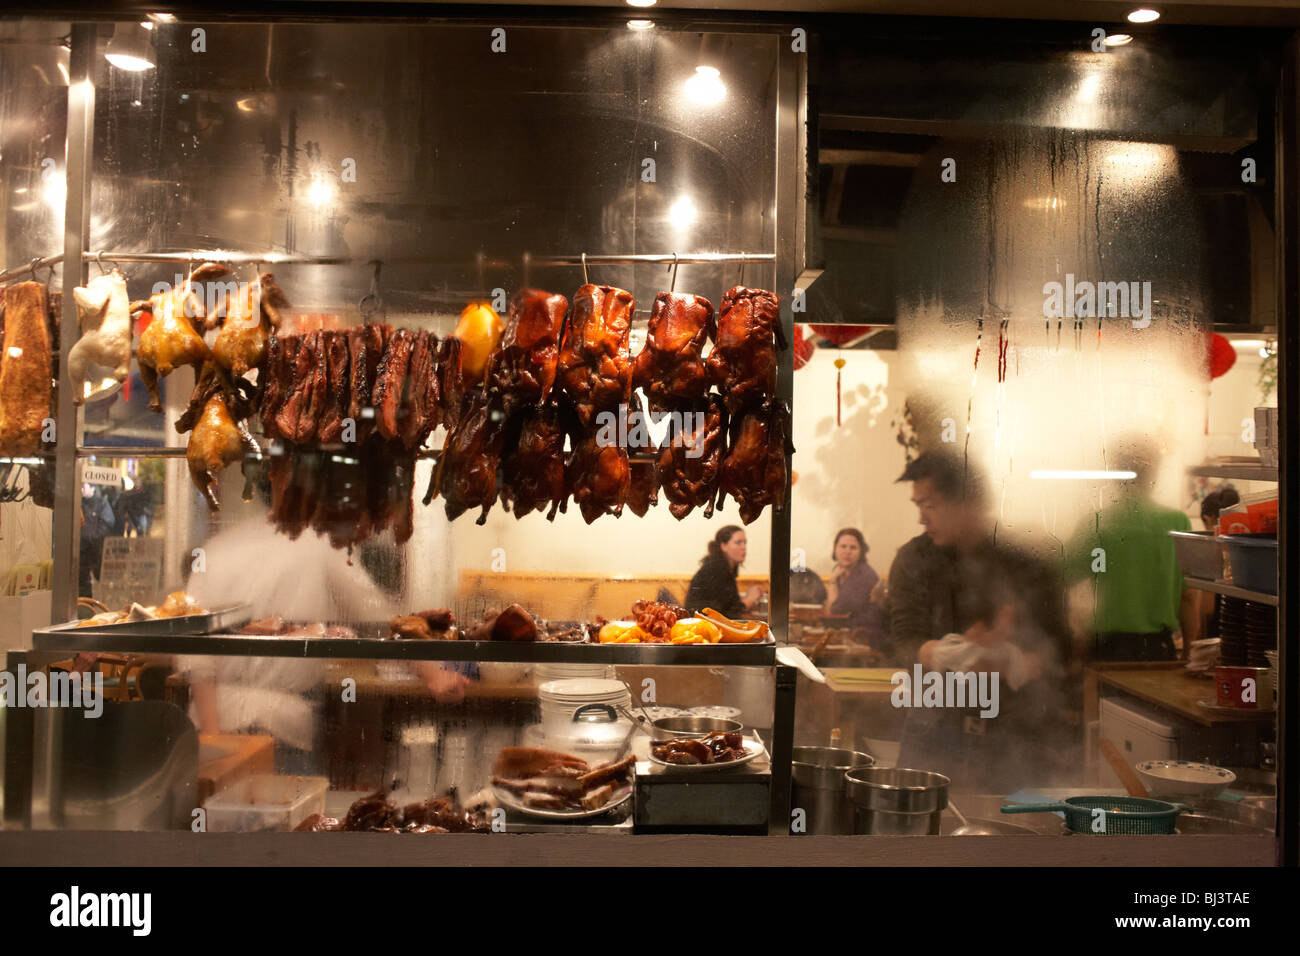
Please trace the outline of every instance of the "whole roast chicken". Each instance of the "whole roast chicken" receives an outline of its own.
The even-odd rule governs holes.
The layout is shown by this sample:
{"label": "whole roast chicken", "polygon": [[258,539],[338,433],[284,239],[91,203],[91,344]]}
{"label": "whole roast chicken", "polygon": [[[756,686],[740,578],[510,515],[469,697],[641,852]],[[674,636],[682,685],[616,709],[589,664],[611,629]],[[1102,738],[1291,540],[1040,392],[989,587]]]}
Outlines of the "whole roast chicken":
{"label": "whole roast chicken", "polygon": [[710,380],[701,353],[705,343],[716,335],[714,308],[708,299],[690,294],[660,292],[655,299],[649,323],[647,341],[633,363],[633,385],[644,391],[652,411],[670,410],[703,399],[710,389]]}
{"label": "whole roast chicken", "polygon": [[712,517],[725,441],[725,412],[722,400],[711,394],[706,402],[670,420],[670,427],[660,454],[657,471],[662,490],[674,517],[681,520],[696,507],[703,507],[704,518]]}
{"label": "whole roast chicken", "polygon": [[176,423],[177,432],[190,432],[186,453],[191,479],[214,511],[220,510],[219,476],[229,465],[242,460],[248,452],[256,456],[260,450],[246,427],[246,420],[251,413],[251,403],[246,391],[252,386],[244,379],[232,380],[226,371],[210,361],[206,363],[199,376],[187,410]]}
{"label": "whole roast chicken", "polygon": [[73,388],[72,399],[75,405],[82,405],[90,366],[112,369],[117,382],[124,382],[129,374],[132,336],[130,303],[125,278],[119,270],[114,269],[111,273],[101,275],[89,281],[86,287],[75,287],[74,296],[81,335],[68,354],[68,376]]}
{"label": "whole roast chicken", "polygon": [[715,347],[707,359],[708,375],[723,397],[729,412],[734,414],[743,408],[763,402],[774,394],[776,377],[776,356],[773,342],[784,350],[786,343],[780,321],[778,297],[770,291],[735,286],[725,294],[722,302]]}
{"label": "whole roast chicken", "polygon": [[795,451],[790,443],[790,412],[784,404],[775,400],[770,400],[735,417],[731,421],[729,446],[721,465],[718,482],[717,509],[721,509],[726,496],[731,495],[737,502],[743,523],[748,525],[769,505],[778,508],[783,507],[788,483],[787,456]]}
{"label": "whole roast chicken", "polygon": [[161,397],[158,388],[159,379],[168,375],[176,368],[186,365],[201,367],[210,356],[210,350],[196,329],[195,321],[205,318],[204,302],[194,289],[194,283],[208,281],[227,275],[229,271],[225,266],[214,263],[205,263],[192,271],[181,286],[152,296],[147,300],[131,304],[133,313],[144,313],[148,320],[148,325],[141,334],[137,349],[137,362],[142,379],[150,396],[150,410],[162,412]]}
{"label": "whole roast chicken", "polygon": [[628,346],[630,325],[636,302],[628,291],[608,286],[585,284],[574,295],[570,320],[559,356],[556,389],[570,401],[584,430],[590,430],[599,412],[614,411],[630,400],[632,367]]}
{"label": "whole roast chicken", "polygon": [[524,405],[536,405],[546,402],[556,377],[560,346],[568,303],[564,296],[533,289],[522,289],[512,298],[503,334],[499,344],[488,361],[486,382],[488,387],[497,389],[507,414]]}
{"label": "whole roast chicken", "polygon": [[278,329],[281,323],[280,309],[288,307],[288,300],[275,282],[273,274],[267,272],[260,275],[253,282],[241,283],[237,292],[226,298],[222,312],[218,317],[221,327],[212,349],[213,356],[220,365],[238,377],[260,365],[267,348],[268,337],[273,329]]}

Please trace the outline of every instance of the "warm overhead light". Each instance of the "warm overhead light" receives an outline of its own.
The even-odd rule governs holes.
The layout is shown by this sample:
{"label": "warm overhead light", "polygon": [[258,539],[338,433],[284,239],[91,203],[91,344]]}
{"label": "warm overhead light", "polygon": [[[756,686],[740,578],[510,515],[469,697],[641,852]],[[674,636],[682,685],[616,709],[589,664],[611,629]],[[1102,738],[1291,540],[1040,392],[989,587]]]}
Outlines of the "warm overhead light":
{"label": "warm overhead light", "polygon": [[722,100],[726,94],[726,88],[721,80],[719,71],[715,68],[708,66],[697,66],[695,74],[688,79],[685,85],[688,95],[697,102],[703,104],[713,104]]}
{"label": "warm overhead light", "polygon": [[1052,211],[1058,209],[1063,205],[1063,201],[1059,197],[1053,196],[1048,196],[1044,197],[1037,197],[1024,200],[1022,205],[1028,209],[1046,211]]}
{"label": "warm overhead light", "polygon": [[308,189],[308,199],[313,205],[320,207],[329,203],[335,198],[335,191],[331,183],[323,177],[318,177],[313,179]]}
{"label": "warm overhead light", "polygon": [[673,226],[680,229],[688,227],[695,221],[697,212],[694,204],[689,196],[682,196],[673,203],[669,211],[669,219]]}
{"label": "warm overhead light", "polygon": [[643,8],[650,7],[656,4],[658,0],[625,0],[629,5],[634,7]]}
{"label": "warm overhead light", "polygon": [[147,20],[139,23],[141,27],[147,30],[152,30],[154,25],[152,21]]}
{"label": "warm overhead light", "polygon": [[1104,43],[1107,46],[1119,46],[1126,45],[1131,42],[1133,38],[1131,35],[1119,33],[1106,36]]}
{"label": "warm overhead light", "polygon": [[1035,470],[1030,473],[1030,479],[1079,480],[1129,480],[1137,477],[1135,471],[1079,470]]}
{"label": "warm overhead light", "polygon": [[1081,81],[1075,95],[1076,100],[1083,102],[1093,102],[1097,99],[1098,93],[1102,84],[1102,78],[1099,74],[1093,73],[1084,77]]}
{"label": "warm overhead light", "polygon": [[139,72],[154,68],[157,63],[149,40],[149,32],[141,29],[135,24],[119,24],[110,40],[105,53],[106,58],[114,67],[131,72]]}
{"label": "warm overhead light", "polygon": [[1128,21],[1134,23],[1148,23],[1159,19],[1160,13],[1154,9],[1146,8],[1139,8],[1130,12],[1127,16]]}
{"label": "warm overhead light", "polygon": [[654,21],[645,19],[635,19],[627,21],[627,28],[633,30],[647,30],[654,28]]}
{"label": "warm overhead light", "polygon": [[177,22],[177,18],[174,14],[168,13],[150,13],[148,16],[150,20],[161,23],[172,23]]}

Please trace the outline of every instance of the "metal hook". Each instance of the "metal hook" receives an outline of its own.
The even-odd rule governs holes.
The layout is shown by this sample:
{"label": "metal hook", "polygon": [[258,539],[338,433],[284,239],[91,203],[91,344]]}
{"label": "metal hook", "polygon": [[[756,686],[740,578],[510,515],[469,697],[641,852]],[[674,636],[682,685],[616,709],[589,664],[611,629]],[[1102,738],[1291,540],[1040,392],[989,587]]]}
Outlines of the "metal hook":
{"label": "metal hook", "polygon": [[526,251],[523,253],[522,260],[523,284],[525,288],[530,287],[531,257],[531,253]]}
{"label": "metal hook", "polygon": [[581,255],[581,259],[584,281],[584,285],[589,283],[587,267],[587,255],[584,251]]}
{"label": "metal hook", "polygon": [[99,250],[95,256],[95,260],[100,272],[100,276],[108,274],[103,264],[103,250]]}
{"label": "metal hook", "polygon": [[671,294],[675,292],[675,283],[677,278],[677,274],[679,262],[679,255],[675,251],[673,254],[673,261],[670,266],[671,274],[669,293]]}
{"label": "metal hook", "polygon": [[32,281],[39,281],[37,275],[36,270],[38,266],[43,260],[39,256],[32,259],[29,267]]}
{"label": "metal hook", "polygon": [[383,306],[379,291],[379,280],[382,264],[381,260],[372,260],[373,271],[370,291],[362,297],[358,305],[364,323],[369,323],[370,317],[382,311]]}

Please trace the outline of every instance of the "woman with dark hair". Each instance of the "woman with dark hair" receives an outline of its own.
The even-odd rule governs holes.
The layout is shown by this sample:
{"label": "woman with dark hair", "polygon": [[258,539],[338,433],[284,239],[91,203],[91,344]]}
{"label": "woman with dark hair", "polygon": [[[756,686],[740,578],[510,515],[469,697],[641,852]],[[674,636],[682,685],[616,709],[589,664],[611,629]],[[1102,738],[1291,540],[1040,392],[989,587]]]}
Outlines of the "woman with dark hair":
{"label": "woman with dark hair", "polygon": [[747,540],[743,527],[728,524],[720,529],[709,543],[707,556],[702,560],[700,567],[691,580],[685,603],[687,610],[694,614],[707,607],[730,617],[736,617],[752,609],[763,596],[763,590],[757,585],[750,587],[742,599],[736,583],[738,571],[746,556]]}
{"label": "woman with dark hair", "polygon": [[824,607],[827,615],[848,615],[850,627],[867,628],[868,640],[873,647],[879,647],[886,639],[881,609],[871,601],[871,595],[879,580],[879,576],[867,562],[866,555],[869,549],[861,532],[855,528],[840,529],[834,539],[832,557],[834,566],[827,589],[827,597]]}

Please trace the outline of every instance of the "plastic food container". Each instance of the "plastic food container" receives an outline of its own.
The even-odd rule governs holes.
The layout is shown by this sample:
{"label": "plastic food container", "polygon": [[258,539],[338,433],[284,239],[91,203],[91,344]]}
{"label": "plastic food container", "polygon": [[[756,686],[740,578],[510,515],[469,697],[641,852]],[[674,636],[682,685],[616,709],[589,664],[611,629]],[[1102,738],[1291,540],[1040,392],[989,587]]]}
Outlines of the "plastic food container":
{"label": "plastic food container", "polygon": [[1226,545],[1232,574],[1232,582],[1237,587],[1269,594],[1277,594],[1277,537],[1273,534],[1220,535],[1218,539]]}
{"label": "plastic food container", "polygon": [[263,774],[244,778],[209,798],[205,804],[207,832],[246,832],[291,830],[312,814],[323,813],[328,782],[327,778]]}
{"label": "plastic food container", "polygon": [[1213,532],[1197,532],[1169,531],[1169,535],[1174,541],[1178,563],[1183,574],[1192,577],[1211,580],[1217,580],[1223,578],[1223,559],[1222,550]]}

